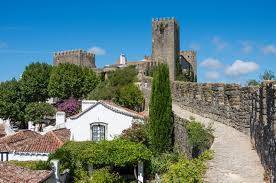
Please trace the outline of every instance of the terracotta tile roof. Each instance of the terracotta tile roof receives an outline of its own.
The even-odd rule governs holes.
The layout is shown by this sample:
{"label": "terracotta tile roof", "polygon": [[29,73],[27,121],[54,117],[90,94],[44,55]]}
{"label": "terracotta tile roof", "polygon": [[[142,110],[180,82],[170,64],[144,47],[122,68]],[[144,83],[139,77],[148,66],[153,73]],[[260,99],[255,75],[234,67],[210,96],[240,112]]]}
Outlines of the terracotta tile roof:
{"label": "terracotta tile roof", "polygon": [[101,104],[107,108],[115,112],[130,116],[136,118],[143,119],[146,117],[141,113],[139,113],[133,110],[120,106],[116,104],[111,101],[101,101],[103,100],[99,101],[90,107],[80,113],[70,117],[71,119],[75,119],[79,117],[93,108],[99,104]]}
{"label": "terracotta tile roof", "polygon": [[70,130],[68,129],[63,128],[63,129],[54,130],[49,132],[44,135],[41,135],[35,132],[27,130],[21,131],[13,135],[5,137],[1,139],[0,140],[0,152],[9,152],[13,151],[18,152],[28,152],[45,153],[49,153],[53,152],[64,144],[64,142],[70,140]]}
{"label": "terracotta tile roof", "polygon": [[0,151],[6,151],[7,149],[10,151],[16,151],[20,149],[21,148],[26,145],[26,143],[33,141],[33,139],[38,137],[41,136],[39,133],[33,131],[27,130],[22,130],[20,131],[15,133],[15,134],[3,137],[4,138],[0,138]]}
{"label": "terracotta tile roof", "polygon": [[55,151],[63,145],[66,141],[70,140],[70,130],[68,129],[62,128],[64,129],[60,129],[52,131],[49,132],[44,135],[37,138],[32,141],[27,143],[21,148],[17,151],[24,152],[30,152],[47,153],[51,153]]}
{"label": "terracotta tile roof", "polygon": [[63,128],[55,130],[53,132],[63,143],[70,140],[71,133],[69,129]]}
{"label": "terracotta tile roof", "polygon": [[5,128],[3,124],[0,124],[0,138],[5,136],[6,135]]}
{"label": "terracotta tile roof", "polygon": [[0,162],[0,183],[39,183],[44,181],[51,177],[53,174],[53,172],[52,171],[44,170],[31,170],[26,168],[20,167],[10,164],[6,162]]}

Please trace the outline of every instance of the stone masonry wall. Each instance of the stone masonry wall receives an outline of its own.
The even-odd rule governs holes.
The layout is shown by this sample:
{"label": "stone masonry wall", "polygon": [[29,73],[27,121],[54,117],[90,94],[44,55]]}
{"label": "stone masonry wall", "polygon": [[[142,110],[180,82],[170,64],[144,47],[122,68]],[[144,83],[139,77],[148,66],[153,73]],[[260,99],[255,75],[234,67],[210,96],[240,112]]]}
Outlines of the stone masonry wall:
{"label": "stone masonry wall", "polygon": [[[276,81],[269,81],[265,82],[259,87],[242,87],[237,84],[209,83],[200,83],[180,82],[176,81],[171,84],[173,102],[178,104],[180,106],[189,111],[225,124],[234,128],[250,136],[253,145],[261,159],[263,165],[271,177],[271,182],[276,182],[276,103]],[[144,77],[141,82],[141,87],[145,95],[146,103],[146,110],[150,99],[151,79],[152,78]],[[179,145],[181,139],[177,139],[176,140]],[[186,146],[182,146],[184,151]],[[175,135],[176,138],[179,136]]]}
{"label": "stone masonry wall", "polygon": [[253,94],[252,105],[252,110],[251,114],[252,114],[250,122],[250,132],[252,143],[257,151],[258,154],[264,167],[269,174],[271,178],[270,182],[276,182],[276,81],[272,82],[264,82],[260,88]]}

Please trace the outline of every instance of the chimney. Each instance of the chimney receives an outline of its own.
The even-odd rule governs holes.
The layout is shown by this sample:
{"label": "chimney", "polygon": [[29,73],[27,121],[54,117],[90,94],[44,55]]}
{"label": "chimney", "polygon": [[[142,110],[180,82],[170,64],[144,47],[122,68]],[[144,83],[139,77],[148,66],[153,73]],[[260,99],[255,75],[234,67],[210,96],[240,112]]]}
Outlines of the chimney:
{"label": "chimney", "polygon": [[52,170],[54,173],[55,182],[58,183],[60,183],[60,175],[59,164],[59,160],[54,159],[50,161],[50,162],[52,166]]}
{"label": "chimney", "polygon": [[32,121],[29,121],[28,124],[28,130],[35,131],[35,127]]}
{"label": "chimney", "polygon": [[90,107],[96,104],[98,102],[95,100],[83,100],[82,103],[82,112],[89,108]]}
{"label": "chimney", "polygon": [[56,126],[60,126],[65,123],[66,120],[66,116],[65,112],[59,111],[56,113]]}

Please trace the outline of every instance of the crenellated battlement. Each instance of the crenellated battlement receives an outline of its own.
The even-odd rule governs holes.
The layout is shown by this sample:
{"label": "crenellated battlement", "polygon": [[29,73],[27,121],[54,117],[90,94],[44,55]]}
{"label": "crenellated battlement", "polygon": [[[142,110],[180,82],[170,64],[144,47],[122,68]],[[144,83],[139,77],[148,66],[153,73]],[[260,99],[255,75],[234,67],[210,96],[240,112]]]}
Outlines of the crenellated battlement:
{"label": "crenellated battlement", "polygon": [[86,67],[94,68],[96,67],[95,62],[95,54],[90,52],[85,51],[81,49],[76,49],[78,50],[74,50],[62,51],[54,53],[54,65],[57,65],[62,63],[66,63],[73,64]]}
{"label": "crenellated battlement", "polygon": [[152,18],[152,22],[166,21],[172,21],[170,20],[176,21],[175,17],[163,17],[159,18]]}

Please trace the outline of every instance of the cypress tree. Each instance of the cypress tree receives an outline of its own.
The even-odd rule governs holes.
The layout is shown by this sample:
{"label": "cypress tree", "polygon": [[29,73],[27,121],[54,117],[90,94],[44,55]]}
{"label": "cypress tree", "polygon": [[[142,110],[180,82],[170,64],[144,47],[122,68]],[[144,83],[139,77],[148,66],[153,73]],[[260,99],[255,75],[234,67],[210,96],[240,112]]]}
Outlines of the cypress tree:
{"label": "cypress tree", "polygon": [[150,107],[149,112],[149,138],[151,146],[153,150],[160,153],[172,150],[172,135],[173,129],[172,106],[172,102],[170,86],[169,73],[168,65],[162,64],[158,66],[153,75],[152,87],[151,96],[149,107]]}

